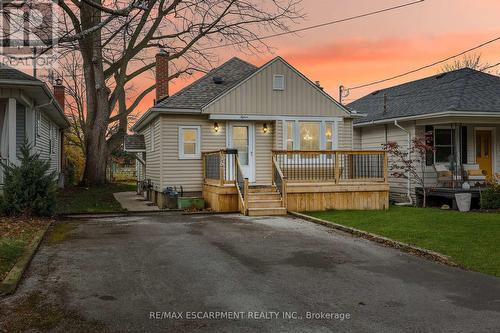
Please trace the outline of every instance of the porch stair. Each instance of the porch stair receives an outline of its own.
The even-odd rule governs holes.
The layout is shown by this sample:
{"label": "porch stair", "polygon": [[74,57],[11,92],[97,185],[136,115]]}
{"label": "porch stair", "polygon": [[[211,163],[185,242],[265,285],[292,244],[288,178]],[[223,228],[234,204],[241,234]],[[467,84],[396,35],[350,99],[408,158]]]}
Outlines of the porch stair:
{"label": "porch stair", "polygon": [[248,207],[247,211],[249,216],[275,216],[286,215],[287,211],[285,207],[283,207],[283,202],[280,194],[274,185],[249,185],[248,202]]}

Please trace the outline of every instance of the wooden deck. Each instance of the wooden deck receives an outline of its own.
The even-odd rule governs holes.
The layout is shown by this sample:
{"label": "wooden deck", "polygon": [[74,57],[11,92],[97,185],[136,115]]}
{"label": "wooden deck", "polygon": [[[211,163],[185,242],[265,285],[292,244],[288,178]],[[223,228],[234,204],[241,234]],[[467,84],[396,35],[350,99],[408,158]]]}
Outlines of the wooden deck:
{"label": "wooden deck", "polygon": [[[315,211],[332,209],[347,210],[374,210],[389,209],[389,187],[387,175],[387,157],[384,151],[316,151],[312,152],[290,151],[274,151],[272,163],[274,181],[266,186],[255,186],[248,183],[238,168],[237,156],[231,157],[236,159],[235,164],[234,179],[228,179],[226,151],[203,153],[204,179],[203,196],[209,207],[218,212],[241,212],[248,215],[280,215],[289,211]],[[265,196],[261,192],[267,192]]]}

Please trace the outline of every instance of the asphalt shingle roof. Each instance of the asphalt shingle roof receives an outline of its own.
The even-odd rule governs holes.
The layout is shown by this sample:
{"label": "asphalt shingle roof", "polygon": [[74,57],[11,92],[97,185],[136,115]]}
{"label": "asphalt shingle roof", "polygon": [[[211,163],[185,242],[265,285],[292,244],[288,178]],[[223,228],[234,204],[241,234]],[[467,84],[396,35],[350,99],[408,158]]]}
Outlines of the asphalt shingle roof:
{"label": "asphalt shingle roof", "polygon": [[15,80],[34,81],[32,82],[41,81],[34,77],[27,74],[18,70],[1,63],[0,64],[0,80]]}
{"label": "asphalt shingle roof", "polygon": [[[468,68],[464,68],[446,73],[440,74],[377,91],[363,97],[347,105],[351,109],[368,116],[357,120],[356,123],[360,123],[402,117],[422,115],[448,111],[495,112],[500,112],[500,77]],[[384,95],[387,95],[387,109],[384,113]]]}
{"label": "asphalt shingle roof", "polygon": [[[158,102],[155,106],[157,108],[192,109],[199,109],[217,97],[230,89],[255,72],[259,68],[236,57],[229,60],[178,92],[171,96]],[[224,83],[218,84],[214,83],[213,77],[221,77]]]}
{"label": "asphalt shingle roof", "polygon": [[136,135],[126,135],[124,139],[124,150],[127,151],[131,150],[134,151],[145,151],[146,149],[144,135],[134,134]]}

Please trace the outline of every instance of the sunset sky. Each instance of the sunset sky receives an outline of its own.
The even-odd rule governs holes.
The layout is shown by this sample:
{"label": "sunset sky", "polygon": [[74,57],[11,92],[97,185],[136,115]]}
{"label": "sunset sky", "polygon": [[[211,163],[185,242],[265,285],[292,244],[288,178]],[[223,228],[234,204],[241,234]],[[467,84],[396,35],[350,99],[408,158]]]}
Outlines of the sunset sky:
{"label": "sunset sky", "polygon": [[[279,54],[312,80],[319,80],[327,92],[338,99],[338,86],[342,84],[347,87],[373,81],[404,72],[454,54],[500,35],[500,0],[427,0],[420,4],[353,21],[333,25],[309,31],[268,40],[269,44],[274,48],[274,53],[250,56],[239,52],[235,49],[226,49],[220,56],[220,64],[234,56],[238,56],[257,65],[261,65]],[[354,1],[320,0],[303,0],[303,5],[307,18],[292,29],[321,23],[409,2],[409,0],[358,0]],[[396,80],[358,90],[352,91],[346,102],[378,89],[434,74],[439,71],[441,67],[436,67]],[[481,54],[484,61],[491,64],[500,62],[500,41],[483,48],[476,52]],[[171,85],[171,94],[194,79],[179,79]],[[141,114],[153,103],[154,94],[150,94],[140,105]]]}

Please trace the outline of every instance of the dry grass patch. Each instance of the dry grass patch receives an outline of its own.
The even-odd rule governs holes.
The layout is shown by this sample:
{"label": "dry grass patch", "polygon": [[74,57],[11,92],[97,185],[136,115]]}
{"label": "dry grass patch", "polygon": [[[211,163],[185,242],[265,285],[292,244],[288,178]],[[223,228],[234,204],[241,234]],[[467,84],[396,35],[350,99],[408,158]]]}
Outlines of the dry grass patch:
{"label": "dry grass patch", "polygon": [[52,221],[48,219],[28,218],[21,217],[17,218],[5,217],[0,217],[0,281],[2,281],[16,262],[23,254],[26,248],[31,242],[38,231],[43,229]]}

